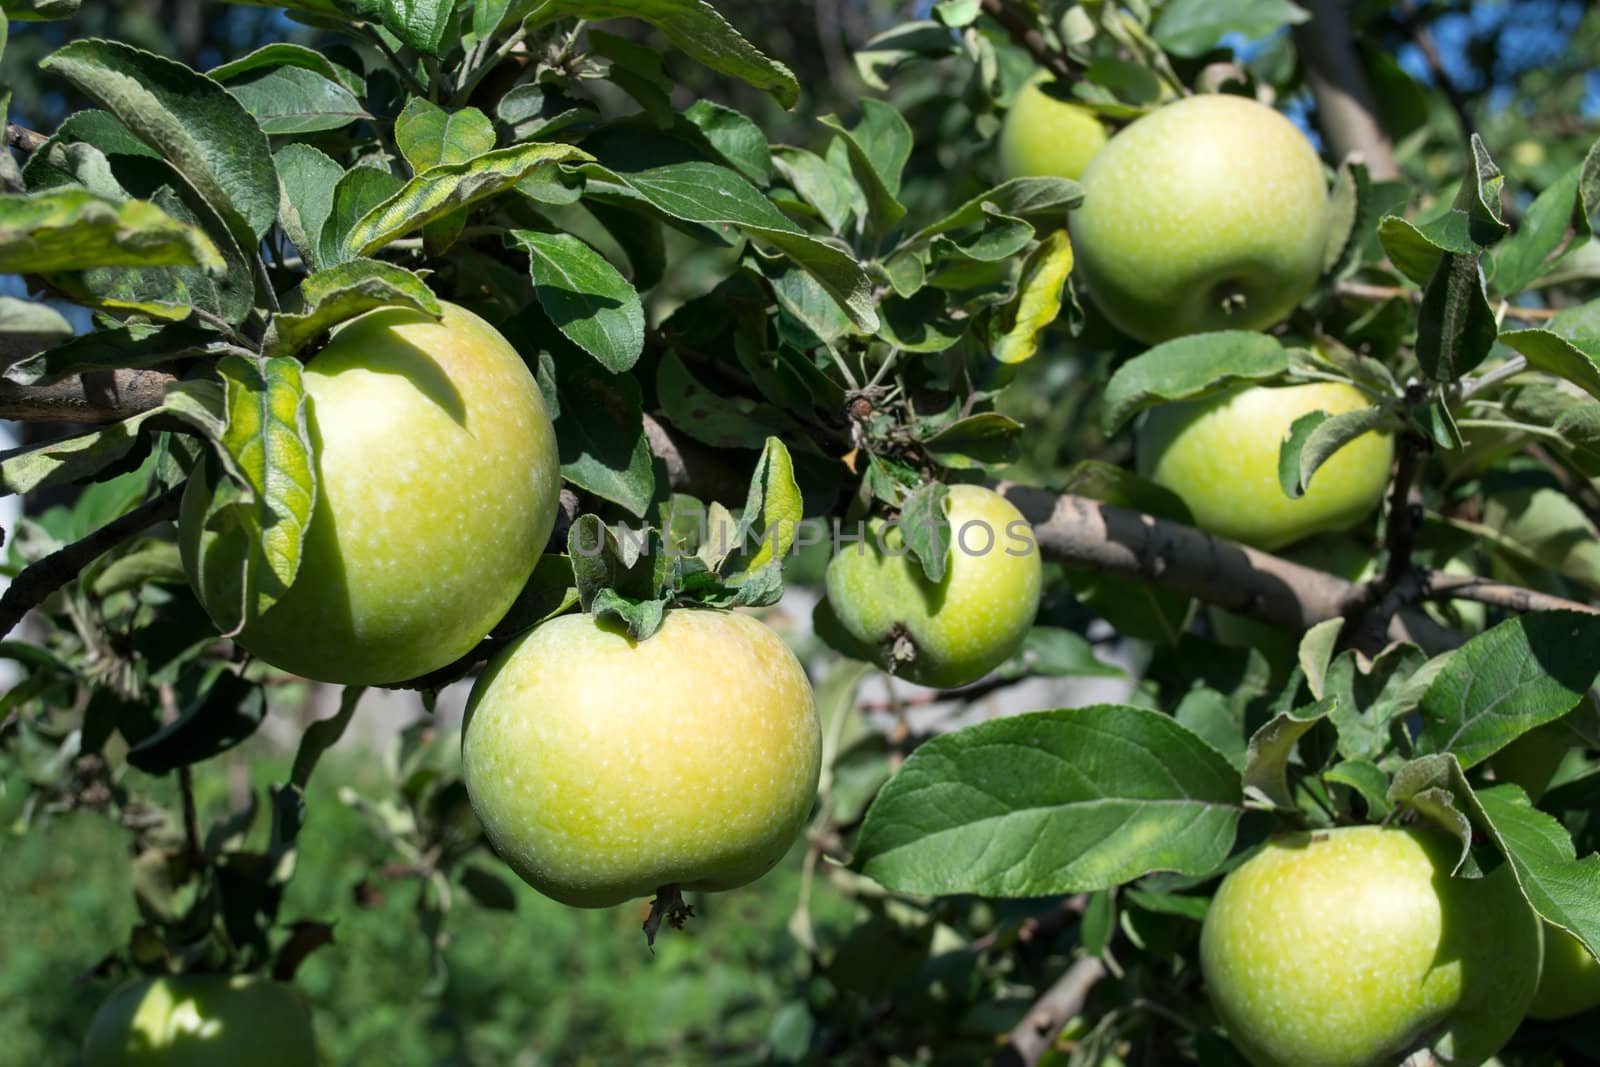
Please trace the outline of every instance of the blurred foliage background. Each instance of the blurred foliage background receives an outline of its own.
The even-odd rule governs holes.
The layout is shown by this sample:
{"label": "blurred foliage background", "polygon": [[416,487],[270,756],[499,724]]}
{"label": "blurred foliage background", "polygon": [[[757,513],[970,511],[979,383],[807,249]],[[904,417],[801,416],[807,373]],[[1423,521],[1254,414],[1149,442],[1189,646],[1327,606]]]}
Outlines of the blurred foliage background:
{"label": "blurred foliage background", "polygon": [[[851,1049],[860,1062],[878,1062],[869,1035],[892,1027],[897,1048],[938,1045],[933,1057],[975,1063],[959,1037],[993,1034],[1028,998],[967,997],[976,955],[965,946],[946,953],[930,943],[946,926],[901,924],[892,906],[839,894],[828,879],[805,879],[798,850],[781,869],[745,891],[696,901],[702,917],[691,935],[665,937],[650,956],[637,932],[642,910],[570,911],[517,884],[495,907],[457,908],[437,947],[420,938],[412,914],[425,887],[392,867],[392,854],[348,799],[380,788],[384,772],[370,754],[341,750],[331,756],[312,786],[313,819],[282,914],[335,918],[337,947],[311,956],[299,979],[317,1007],[319,1039],[328,1064],[420,1065],[790,1063],[811,1048]],[[1407,178],[1448,197],[1469,130],[1480,132],[1513,184],[1530,196],[1574,164],[1600,132],[1600,10],[1580,0],[1357,4],[1365,65]],[[61,817],[22,836],[0,840],[0,1067],[67,1063],[104,986],[84,977],[135,920],[122,830],[91,812]],[[872,0],[717,0],[717,7],[752,40],[794,68],[806,95],[791,113],[672,54],[668,58],[686,105],[697,94],[757,115],[773,140],[816,147],[824,133],[817,116],[852,113],[867,88],[852,53],[873,36],[908,18],[925,17],[929,4]],[[322,34],[276,11],[187,0],[91,3],[69,22],[13,26],[0,77],[14,86],[13,121],[46,130],[83,104],[39,76],[38,59],[73,37],[121,39],[204,69],[275,39],[325,45]],[[918,135],[904,198],[914,213],[957,202],[990,184],[994,114],[969,106],[972,66],[960,59],[925,65],[895,80],[893,96]],[[1006,403],[1030,428],[1022,469],[1039,482],[1100,447],[1079,403],[1107,361],[1071,358],[1064,329],[1054,356],[1027,365],[1039,388],[1012,389]],[[225,813],[242,792],[283,778],[290,757],[266,735],[199,769],[201,816]],[[1283,34],[1264,40],[1227,42],[1264,83],[1288,87],[1280,104],[1314,131],[1309,94],[1298,81],[1290,39]],[[790,927],[803,892],[820,953],[807,952]],[[1044,974],[1060,962],[1043,936],[1017,964]],[[1014,47],[999,54],[1012,88],[1031,73],[1031,61]],[[172,784],[130,771],[135,790],[168,797]],[[971,929],[988,922],[964,901],[941,904]],[[843,1028],[829,1040],[813,1040],[822,1016]],[[608,30],[648,38],[649,30],[615,22]],[[1076,346],[1092,350],[1093,330]]]}

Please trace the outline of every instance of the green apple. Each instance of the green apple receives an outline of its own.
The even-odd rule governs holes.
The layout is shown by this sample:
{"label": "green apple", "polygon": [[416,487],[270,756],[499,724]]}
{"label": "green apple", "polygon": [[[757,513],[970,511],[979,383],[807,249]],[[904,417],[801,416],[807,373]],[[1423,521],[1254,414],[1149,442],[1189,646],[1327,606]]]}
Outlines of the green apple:
{"label": "green apple", "polygon": [[1003,178],[1038,177],[1080,178],[1089,163],[1107,142],[1107,131],[1092,109],[1052,95],[1045,87],[1054,80],[1047,72],[1039,72],[1020,89],[1005,119],[998,143],[999,163]]}
{"label": "green apple", "polygon": [[[318,494],[295,582],[273,606],[247,622],[237,641],[275,667],[316,680],[349,684],[387,684],[418,676],[449,664],[471,650],[506,613],[544,550],[558,511],[560,480],[555,433],[533,376],[515,349],[493,327],[464,309],[445,303],[443,321],[401,309],[374,312],[345,325],[305,370],[309,428],[317,450]],[[214,490],[207,464],[185,491],[180,527],[184,563],[197,594],[215,617],[227,617],[224,598],[237,597],[238,558],[203,521]]]}
{"label": "green apple", "polygon": [[952,539],[945,576],[938,584],[929,581],[920,563],[907,554],[903,529],[875,520],[861,542],[842,545],[825,572],[828,604],[840,626],[879,666],[917,684],[948,689],[976,681],[1017,652],[1034,621],[1040,600],[1041,560],[1031,526],[1008,500],[988,488],[969,485],[950,486],[946,511]]}
{"label": "green apple", "polygon": [[317,1061],[311,1014],[297,990],[286,984],[251,976],[194,975],[143,979],[123,987],[104,1002],[89,1025],[83,1052],[83,1067],[312,1067]]}
{"label": "green apple", "polygon": [[1543,925],[1544,939],[1544,960],[1536,994],[1528,1011],[1529,1017],[1542,1020],[1558,1020],[1581,1014],[1600,1006],[1600,965],[1579,940],[1563,930],[1547,923]]}
{"label": "green apple", "polygon": [[1159,108],[1124,128],[1097,154],[1082,177],[1085,200],[1069,219],[1077,266],[1094,302],[1123,332],[1150,344],[1189,334],[1224,329],[1263,329],[1280,321],[1311,291],[1321,272],[1329,225],[1327,186],[1320,158],[1304,134],[1282,114],[1253,100],[1233,95],[1196,95]]}
{"label": "green apple", "polygon": [[1460,846],[1441,831],[1364,826],[1296,834],[1273,840],[1223,880],[1203,925],[1200,952],[1203,976],[1211,1001],[1234,1043],[1256,1067],[1381,1067],[1426,1049],[1446,1063],[1479,1064],[1508,1040],[1521,1022],[1537,984],[1541,951],[1538,921],[1505,865],[1486,878],[1470,879],[1450,875]]}
{"label": "green apple", "polygon": [[812,808],[820,772],[820,730],[808,677],[791,651],[768,627],[747,615],[707,610],[669,610],[660,629],[645,641],[633,642],[622,627],[584,615],[563,616],[537,627],[494,659],[470,694],[463,731],[462,773],[472,804],[498,854],[530,885],[560,902],[579,907],[608,907],[672,886],[684,890],[726,890],[754,881],[782,859]]}
{"label": "green apple", "polygon": [[1178,494],[1192,513],[1196,525],[1215,534],[1271,551],[1316,534],[1342,531],[1360,522],[1378,506],[1388,485],[1394,445],[1390,436],[1371,432],[1346,445],[1316,472],[1305,495],[1296,500],[1285,495],[1278,476],[1280,446],[1298,417],[1319,410],[1335,415],[1371,406],[1371,399],[1354,387],[1336,382],[1277,387],[1237,386],[1198,400],[1163,405],[1150,412],[1137,434],[1138,466],[1143,474]]}

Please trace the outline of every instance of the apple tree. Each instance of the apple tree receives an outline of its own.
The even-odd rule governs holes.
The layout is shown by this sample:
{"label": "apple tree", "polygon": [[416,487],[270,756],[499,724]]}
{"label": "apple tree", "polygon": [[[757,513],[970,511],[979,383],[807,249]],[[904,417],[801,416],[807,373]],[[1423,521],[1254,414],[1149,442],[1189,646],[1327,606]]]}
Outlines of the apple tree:
{"label": "apple tree", "polygon": [[[418,891],[415,929],[443,968],[452,907],[505,907],[512,877],[571,907],[636,906],[647,934],[715,953],[719,919],[694,907],[792,862],[803,886],[783,939],[801,962],[752,1062],[1324,1065],[1589,1062],[1600,984],[1600,864],[1594,859],[1600,664],[1600,158],[1584,77],[1600,51],[1600,17],[1565,13],[1540,59],[1512,55],[1510,15],[1464,53],[1495,76],[1466,82],[1432,30],[1488,25],[1449,6],[1235,0],[943,0],[906,14],[876,3],[760,4],[695,0],[306,0],[204,8],[263,37],[258,47],[143,48],[73,0],[3,0],[8,48],[35,57],[8,108],[0,187],[0,416],[26,426],[27,444],[0,455],[0,489],[26,505],[6,535],[0,653],[20,669],[0,701],[0,808],[8,835],[43,831],[59,813],[91,810],[126,829],[139,922],[82,956],[109,999],[86,1029],[85,1063],[312,1062],[311,1004],[292,984],[309,952],[337,953],[336,915],[286,915],[281,903],[317,817],[307,786],[376,687],[403,694],[423,719],[398,737],[386,796],[348,795]],[[336,709],[294,738],[292,771],[238,810],[201,810],[195,786],[310,686],[343,686]],[[846,924],[812,914],[822,891],[844,902]]]}

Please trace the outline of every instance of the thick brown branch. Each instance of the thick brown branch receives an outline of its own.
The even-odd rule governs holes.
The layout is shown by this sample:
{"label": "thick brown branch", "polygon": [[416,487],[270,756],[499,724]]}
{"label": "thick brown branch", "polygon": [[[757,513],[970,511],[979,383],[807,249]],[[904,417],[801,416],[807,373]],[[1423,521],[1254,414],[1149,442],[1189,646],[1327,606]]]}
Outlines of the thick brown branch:
{"label": "thick brown branch", "polygon": [[1031,1067],[1039,1062],[1051,1048],[1063,1027],[1081,1013],[1091,991],[1107,974],[1106,965],[1097,957],[1085,957],[1074,964],[1049,988],[1029,1010],[1023,1021],[1012,1030],[1006,1045],[993,1061],[1002,1067]]}
{"label": "thick brown branch", "polygon": [[1059,82],[1073,81],[1079,73],[1077,66],[1065,55],[1051,48],[1044,36],[1010,5],[1009,0],[982,0],[982,9],[1005,29],[1010,36],[1022,47],[1029,52],[1040,65],[1051,72]]}
{"label": "thick brown branch", "polygon": [[101,424],[116,422],[159,406],[163,402],[167,385],[176,379],[172,374],[152,370],[119,370],[71,377],[47,386],[22,386],[0,378],[0,419]]}
{"label": "thick brown branch", "polygon": [[8,635],[28,611],[78,575],[98,557],[134,535],[157,523],[176,518],[183,490],[178,487],[168,491],[102,527],[81,540],[65,547],[29,565],[18,575],[0,598],[0,636]]}
{"label": "thick brown branch", "polygon": [[5,127],[6,145],[18,148],[29,153],[36,151],[48,141],[48,137],[37,132],[14,123],[7,123]]}
{"label": "thick brown branch", "polygon": [[1354,155],[1364,162],[1374,180],[1391,180],[1400,176],[1391,141],[1378,122],[1373,95],[1354,44],[1350,26],[1351,0],[1307,0],[1302,4],[1314,17],[1295,29],[1294,37],[1305,67],[1306,79],[1317,102],[1318,122],[1333,157],[1338,161]]}

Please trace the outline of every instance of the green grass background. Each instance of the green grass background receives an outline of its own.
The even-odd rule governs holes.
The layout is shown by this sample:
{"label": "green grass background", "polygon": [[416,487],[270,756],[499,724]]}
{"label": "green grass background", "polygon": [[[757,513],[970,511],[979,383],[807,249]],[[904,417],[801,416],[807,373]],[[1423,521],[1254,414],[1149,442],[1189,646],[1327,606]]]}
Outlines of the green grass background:
{"label": "green grass background", "polygon": [[[533,1067],[537,1065],[759,1063],[780,1009],[803,984],[804,955],[785,929],[799,890],[798,851],[779,869],[746,890],[695,898],[698,915],[686,932],[664,931],[652,957],[639,930],[643,911],[631,906],[602,911],[571,910],[546,899],[508,875],[518,897],[514,912],[486,911],[459,893],[449,919],[448,980],[436,998],[420,992],[431,976],[427,946],[414,916],[417,882],[385,879],[377,869],[391,856],[360,814],[337,799],[342,785],[377,794],[382,784],[372,758],[334,752],[322,763],[312,784],[299,864],[280,913],[282,919],[316,918],[336,922],[335,944],[312,954],[296,979],[313,1003],[322,1058],[326,1065]],[[0,837],[0,1055],[0,1067],[71,1065],[93,1010],[116,983],[106,980],[73,981],[126,939],[136,917],[127,866],[128,834],[102,815],[74,814],[41,822],[25,835]],[[203,816],[223,814],[227,759],[247,759],[257,787],[286,778],[289,761],[277,755],[248,756],[253,746],[195,768]],[[811,908],[817,925],[848,928],[852,906],[819,887]],[[384,894],[376,907],[358,907],[351,890],[365,878]],[[161,793],[170,786],[132,773],[135,788]]]}

